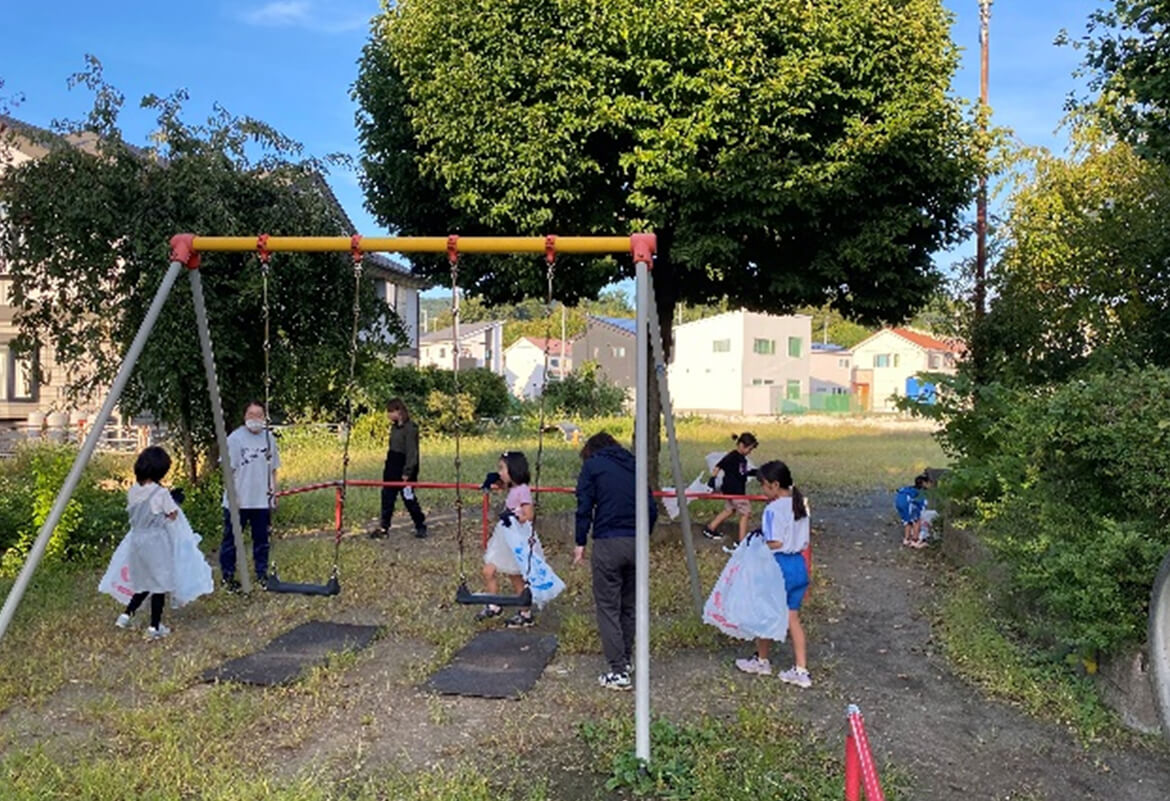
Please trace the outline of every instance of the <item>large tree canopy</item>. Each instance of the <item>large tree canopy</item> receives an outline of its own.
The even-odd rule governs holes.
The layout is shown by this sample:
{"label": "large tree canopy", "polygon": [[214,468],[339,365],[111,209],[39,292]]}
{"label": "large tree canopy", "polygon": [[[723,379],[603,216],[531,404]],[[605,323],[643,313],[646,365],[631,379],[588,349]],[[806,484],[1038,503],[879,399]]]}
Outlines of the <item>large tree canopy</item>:
{"label": "large tree canopy", "polygon": [[[727,297],[735,306],[774,312],[827,302],[857,320],[899,320],[927,299],[935,280],[931,255],[959,232],[960,211],[969,200],[975,165],[969,129],[948,90],[958,57],[949,35],[950,18],[938,0],[436,0],[402,0],[376,21],[355,85],[368,201],[377,217],[403,234],[467,233],[582,234],[652,230],[659,235],[660,253],[655,270],[660,316],[667,331],[674,302],[703,303]],[[533,261],[467,259],[460,269],[466,285],[492,302],[543,295],[543,270]],[[577,263],[556,293],[567,300],[594,296],[605,284],[632,274],[628,259]],[[447,267],[436,259],[418,266],[437,278]]]}
{"label": "large tree canopy", "polygon": [[1035,150],[1018,168],[1021,179],[1010,200],[1008,214],[1000,230],[1002,254],[991,279],[995,297],[985,321],[987,352],[992,377],[1011,383],[1040,383],[1063,380],[1084,367],[1108,368],[1120,362],[1170,366],[1170,276],[1165,268],[1170,254],[1170,233],[1164,224],[1170,213],[1170,168],[1141,159],[1130,146],[1113,140],[1091,125],[1080,124],[1074,131],[1074,153],[1066,159]]}
{"label": "large tree canopy", "polygon": [[[0,245],[12,280],[20,348],[50,343],[75,395],[108,385],[166,270],[169,238],[175,233],[340,235],[347,233],[342,213],[323,182],[320,162],[300,157],[300,146],[253,119],[234,117],[221,110],[204,125],[187,125],[179,119],[182,94],[142,101],[158,113],[158,127],[145,150],[126,143],[117,124],[123,97],[102,81],[100,65],[92,59],[88,70],[75,78],[95,90],[95,106],[88,119],[43,140],[47,155],[11,168],[0,175],[0,198],[8,214],[0,220]],[[284,414],[339,408],[348,362],[354,279],[348,259],[326,254],[273,255],[272,282],[274,405]],[[123,396],[124,412],[150,411],[175,428],[184,440],[188,467],[193,471],[196,453],[214,437],[188,282],[178,281]],[[210,254],[201,267],[226,413],[234,418],[245,399],[263,394],[260,269],[255,255]],[[362,325],[397,332],[401,329],[374,296],[372,284],[365,281],[362,293]],[[35,138],[38,132],[22,129],[12,133]]]}
{"label": "large tree canopy", "polygon": [[1137,148],[1142,155],[1170,164],[1170,3],[1165,0],[1114,0],[1091,14],[1085,36],[1078,44],[1086,48],[1086,66],[1092,75],[1091,86],[1095,96],[1084,104],[1093,108],[1107,129]]}

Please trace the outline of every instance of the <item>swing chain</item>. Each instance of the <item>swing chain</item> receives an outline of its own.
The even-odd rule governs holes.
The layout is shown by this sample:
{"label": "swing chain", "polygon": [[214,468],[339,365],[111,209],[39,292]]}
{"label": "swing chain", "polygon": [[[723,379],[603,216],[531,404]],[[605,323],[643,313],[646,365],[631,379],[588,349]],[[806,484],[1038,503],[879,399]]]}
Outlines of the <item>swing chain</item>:
{"label": "swing chain", "polygon": [[[271,538],[275,528],[275,516],[273,512],[276,490],[272,477],[272,465],[274,444],[270,412],[271,382],[271,338],[270,323],[271,317],[269,292],[271,271],[270,252],[267,247],[269,234],[260,234],[257,240],[257,250],[261,268],[262,288],[263,343],[264,428],[266,440],[265,450],[267,495],[269,514],[269,534]],[[270,574],[276,574],[276,564],[273,559],[269,567]]]}
{"label": "swing chain", "polygon": [[462,426],[459,417],[459,362],[460,350],[458,274],[458,235],[449,235],[447,246],[447,253],[450,266],[452,297],[453,374],[452,379],[454,397],[453,402],[455,414],[455,454],[454,458],[455,478],[455,502],[460,585],[466,584],[465,556],[461,470],[461,434]]}
{"label": "swing chain", "polygon": [[[540,507],[539,491],[543,456],[544,434],[546,423],[546,413],[545,392],[547,388],[550,362],[550,346],[552,330],[552,316],[553,294],[556,260],[556,235],[547,235],[545,252],[547,265],[546,278],[546,319],[543,368],[539,401],[538,448],[534,473],[534,518]],[[560,341],[560,358],[565,359],[565,343]]]}

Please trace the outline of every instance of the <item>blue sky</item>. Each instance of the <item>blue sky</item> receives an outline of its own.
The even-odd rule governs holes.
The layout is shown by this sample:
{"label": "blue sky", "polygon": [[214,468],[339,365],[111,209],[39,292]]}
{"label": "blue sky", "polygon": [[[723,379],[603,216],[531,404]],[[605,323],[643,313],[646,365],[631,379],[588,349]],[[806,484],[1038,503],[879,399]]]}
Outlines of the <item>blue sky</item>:
{"label": "blue sky", "polygon": [[[381,9],[378,0],[211,0],[204,2],[125,0],[104,3],[60,0],[13,4],[4,11],[4,44],[0,51],[0,75],[7,83],[4,93],[21,92],[25,97],[14,116],[45,127],[55,118],[81,116],[91,100],[83,90],[68,91],[65,78],[82,67],[84,53],[94,53],[103,63],[107,79],[127,95],[123,127],[131,142],[142,142],[152,121],[135,107],[142,94],[189,90],[188,119],[203,117],[217,101],[234,113],[259,117],[305,145],[309,154],[357,153],[350,88],[370,17]],[[996,0],[992,10],[991,57],[991,101],[997,124],[1011,127],[1024,143],[1063,148],[1065,136],[1057,134],[1066,96],[1079,85],[1072,75],[1079,57],[1072,49],[1052,46],[1062,27],[1079,36],[1090,12],[1101,4],[1092,0]],[[962,68],[955,81],[955,93],[972,99],[978,95],[978,0],[944,0],[957,17],[953,37],[964,51]],[[365,209],[355,175],[337,171],[329,180],[361,233],[380,230]]]}

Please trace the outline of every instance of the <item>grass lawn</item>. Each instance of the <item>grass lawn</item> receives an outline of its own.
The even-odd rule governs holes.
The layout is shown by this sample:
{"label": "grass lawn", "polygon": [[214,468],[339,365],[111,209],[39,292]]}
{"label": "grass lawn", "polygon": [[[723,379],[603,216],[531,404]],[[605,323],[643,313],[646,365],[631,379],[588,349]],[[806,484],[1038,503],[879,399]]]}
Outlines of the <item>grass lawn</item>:
{"label": "grass lawn", "polygon": [[[606,798],[837,799],[841,792],[840,742],[818,742],[798,721],[778,683],[743,683],[726,671],[711,677],[708,655],[729,642],[693,615],[678,536],[660,530],[651,555],[652,654],[656,664],[656,763],[648,774],[631,763],[632,696],[600,691],[594,681],[600,662],[587,570],[570,568],[569,497],[547,503],[541,528],[547,553],[570,586],[545,614],[542,626],[560,637],[559,653],[533,693],[518,703],[430,697],[418,685],[476,632],[470,610],[451,605],[457,570],[453,525],[438,521],[426,542],[399,536],[383,542],[350,535],[343,544],[341,596],[329,599],[257,594],[249,599],[218,593],[165,616],[176,632],[164,643],[146,644],[139,634],[114,630],[115,605],[95,592],[100,567],[47,570],[37,575],[0,650],[0,799],[278,799],[282,801]],[[754,461],[784,458],[815,503],[844,501],[851,492],[893,488],[943,458],[928,433],[848,425],[794,426],[771,424],[752,428],[763,443]],[[200,683],[206,668],[255,649],[290,627],[312,619],[384,624],[385,634],[368,652],[339,656],[290,687],[264,689]],[[293,437],[285,444],[282,486],[337,478],[341,448],[334,442]],[[283,575],[291,580],[324,581],[333,549],[328,537],[289,536],[273,545]],[[687,420],[679,424],[685,468],[693,479],[708,451],[730,448],[732,426]],[[469,439],[463,449],[465,480],[478,482],[504,448],[536,452],[534,436],[511,434]],[[332,518],[332,492],[286,498],[278,512],[282,531],[327,529]],[[579,459],[571,445],[549,440],[542,483],[572,485]],[[451,481],[452,442],[428,438],[423,444],[423,480]],[[377,516],[377,492],[354,491],[347,520],[355,530]],[[372,446],[356,449],[351,476],[380,478],[382,451]],[[726,561],[720,549],[707,546],[699,552],[703,583],[709,587]],[[833,602],[831,586],[810,594],[809,629]],[[449,494],[420,493],[431,512],[449,512]],[[608,430],[628,439],[630,421],[609,421]],[[478,537],[478,493],[466,526]],[[467,567],[477,587],[479,553],[472,549]],[[219,531],[206,531],[205,547],[218,543]],[[886,797],[899,798],[898,780]]]}

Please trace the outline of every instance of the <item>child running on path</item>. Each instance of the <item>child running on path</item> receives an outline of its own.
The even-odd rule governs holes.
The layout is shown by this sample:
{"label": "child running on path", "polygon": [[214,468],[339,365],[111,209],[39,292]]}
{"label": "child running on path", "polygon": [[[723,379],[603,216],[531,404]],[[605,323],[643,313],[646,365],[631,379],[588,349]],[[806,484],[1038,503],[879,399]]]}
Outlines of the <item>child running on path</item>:
{"label": "child running on path", "polygon": [[164,449],[154,446],[146,448],[137,458],[134,467],[136,482],[129,490],[127,508],[131,529],[115,552],[98,590],[128,604],[114,623],[120,629],[132,628],[137,610],[150,597],[150,622],[147,632],[148,639],[155,640],[167,636],[171,630],[161,622],[167,592],[174,593],[173,602],[178,606],[213,589],[210,567],[198,549],[199,537],[191,530],[171,493],[159,484],[171,467],[171,459]]}
{"label": "child running on path", "polygon": [[[533,498],[530,486],[530,469],[525,455],[518,450],[502,453],[498,463],[498,473],[489,473],[485,479],[483,490],[506,489],[507,493],[500,524],[489,540],[485,551],[483,572],[486,591],[490,594],[498,593],[497,574],[508,575],[517,596],[523,591],[525,584],[525,567],[519,564],[500,526],[531,525],[534,518]],[[508,628],[524,628],[533,626],[535,622],[530,608],[523,608],[505,622]],[[501,607],[488,603],[475,617],[476,621],[482,621],[502,614]],[[531,532],[533,555],[543,559],[543,552],[536,534]]]}
{"label": "child running on path", "polygon": [[[746,480],[756,472],[749,470],[747,457],[759,444],[757,438],[751,432],[745,432],[737,436],[733,434],[732,439],[736,441],[735,448],[727,453],[717,464],[708,483],[711,488],[727,495],[746,495]],[[709,539],[721,539],[722,535],[718,531],[718,527],[733,514],[739,514],[738,542],[746,538],[751,512],[751,502],[745,499],[725,500],[724,509],[707,525],[703,529],[703,535]]]}
{"label": "child running on path", "polygon": [[[808,570],[802,553],[809,543],[810,526],[805,500],[799,489],[795,488],[789,467],[780,461],[771,461],[761,466],[758,472],[764,493],[770,500],[763,514],[762,534],[783,574],[788,604],[788,632],[793,646],[795,666],[779,674],[782,681],[806,689],[813,685],[807,667],[806,638],[798,616],[809,582]],[[772,675],[772,668],[769,660],[770,640],[757,639],[757,652],[750,658],[736,660],[736,667],[744,672],[761,675]]]}

